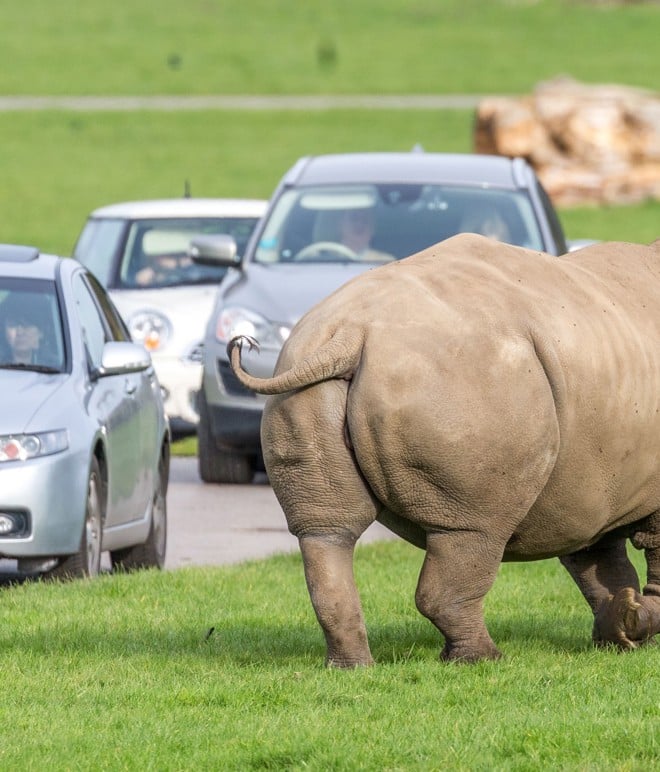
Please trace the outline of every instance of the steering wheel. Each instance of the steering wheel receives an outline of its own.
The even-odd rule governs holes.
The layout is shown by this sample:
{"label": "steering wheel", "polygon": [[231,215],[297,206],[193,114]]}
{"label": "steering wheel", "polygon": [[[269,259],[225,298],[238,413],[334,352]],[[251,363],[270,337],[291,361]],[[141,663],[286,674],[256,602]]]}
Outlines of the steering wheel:
{"label": "steering wheel", "polygon": [[330,253],[341,258],[352,260],[360,260],[359,256],[352,250],[348,247],[338,242],[326,241],[319,241],[311,244],[299,251],[293,258],[295,261],[320,258],[323,253]]}

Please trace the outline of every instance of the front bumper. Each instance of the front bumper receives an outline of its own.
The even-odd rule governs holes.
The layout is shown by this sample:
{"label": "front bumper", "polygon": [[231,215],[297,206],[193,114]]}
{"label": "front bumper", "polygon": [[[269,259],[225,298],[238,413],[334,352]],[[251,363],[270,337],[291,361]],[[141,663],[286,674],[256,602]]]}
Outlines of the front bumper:
{"label": "front bumper", "polygon": [[22,462],[5,462],[0,465],[0,512],[22,512],[26,514],[27,530],[22,536],[0,536],[0,556],[10,558],[63,555],[74,554],[79,548],[86,508],[89,460],[88,453],[66,452]]}

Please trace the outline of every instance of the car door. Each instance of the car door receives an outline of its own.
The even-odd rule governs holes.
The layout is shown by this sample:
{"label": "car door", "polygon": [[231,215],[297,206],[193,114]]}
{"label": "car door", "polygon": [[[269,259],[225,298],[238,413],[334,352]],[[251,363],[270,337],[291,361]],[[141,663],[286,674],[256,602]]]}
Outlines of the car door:
{"label": "car door", "polygon": [[150,439],[144,431],[150,422],[150,404],[153,400],[145,399],[145,391],[150,388],[146,372],[134,372],[98,377],[105,343],[114,340],[126,340],[122,330],[103,308],[103,291],[96,286],[91,276],[78,273],[74,279],[73,290],[88,361],[87,412],[102,429],[105,436],[108,476],[106,526],[116,525],[143,517],[149,505],[153,490],[153,461],[146,462],[146,448]]}
{"label": "car door", "polygon": [[[145,479],[148,483],[146,495],[149,501],[156,485],[157,470],[160,456],[161,438],[165,419],[162,399],[161,386],[157,378],[155,368],[152,366],[145,370],[133,373],[137,387],[134,398],[137,403],[140,419],[140,438],[141,442],[140,469],[144,471]],[[131,341],[131,336],[117,308],[112,301],[108,292],[94,276],[87,274],[89,286],[96,300],[107,327],[111,332],[111,339],[117,341]]]}

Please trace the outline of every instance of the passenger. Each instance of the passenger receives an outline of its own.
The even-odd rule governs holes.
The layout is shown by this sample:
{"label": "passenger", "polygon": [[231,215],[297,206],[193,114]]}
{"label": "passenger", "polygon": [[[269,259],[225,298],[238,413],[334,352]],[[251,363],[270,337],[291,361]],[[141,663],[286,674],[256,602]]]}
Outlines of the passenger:
{"label": "passenger", "polygon": [[463,217],[460,224],[459,232],[469,232],[483,235],[490,238],[505,242],[511,242],[511,232],[502,214],[492,205],[488,204],[469,210]]}

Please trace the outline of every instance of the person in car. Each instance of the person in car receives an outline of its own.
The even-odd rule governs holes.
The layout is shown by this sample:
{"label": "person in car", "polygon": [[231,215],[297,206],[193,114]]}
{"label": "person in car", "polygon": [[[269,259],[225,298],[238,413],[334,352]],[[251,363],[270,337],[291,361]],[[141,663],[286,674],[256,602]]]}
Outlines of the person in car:
{"label": "person in car", "polygon": [[30,304],[19,298],[11,297],[1,305],[0,312],[2,316],[4,342],[2,357],[5,361],[16,364],[34,364],[40,362],[40,350],[44,334],[44,321],[41,308],[30,308]]}
{"label": "person in car", "polygon": [[147,264],[135,273],[135,283],[142,286],[170,284],[180,281],[187,269],[193,266],[190,256],[184,253],[177,254],[160,254],[150,255],[147,259]]}
{"label": "person in car", "polygon": [[389,261],[394,259],[393,255],[371,248],[371,241],[374,235],[375,225],[375,216],[373,208],[364,207],[342,211],[339,223],[339,233],[341,242],[351,250],[361,259],[367,261]]}
{"label": "person in car", "polygon": [[470,232],[482,235],[503,242],[511,242],[511,233],[509,227],[502,214],[498,211],[496,207],[490,204],[485,204],[479,207],[469,210],[461,220],[460,227],[460,232]]}

